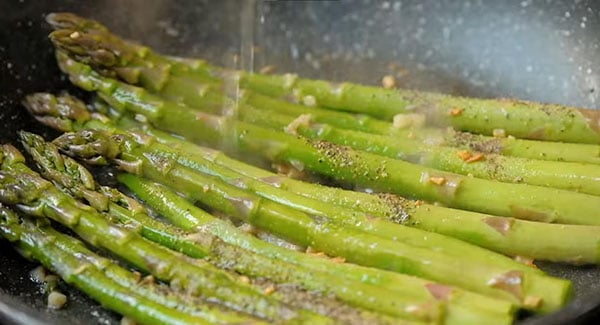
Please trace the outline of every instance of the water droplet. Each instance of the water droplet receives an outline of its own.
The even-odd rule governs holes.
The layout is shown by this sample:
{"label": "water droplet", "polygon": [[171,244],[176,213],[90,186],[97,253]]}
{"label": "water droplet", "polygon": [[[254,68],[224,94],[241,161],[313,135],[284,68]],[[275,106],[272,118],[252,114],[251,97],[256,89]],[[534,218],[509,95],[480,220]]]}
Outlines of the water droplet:
{"label": "water droplet", "polygon": [[451,31],[449,27],[445,26],[444,26],[442,30],[442,34],[444,39],[447,40],[449,40]]}
{"label": "water droplet", "polygon": [[294,43],[293,42],[290,46],[290,50],[292,58],[295,60],[297,60],[299,57],[299,51],[297,45]]}
{"label": "water droplet", "polygon": [[374,52],[373,48],[368,48],[367,51],[367,57],[372,59],[373,58],[375,57],[375,50]]}

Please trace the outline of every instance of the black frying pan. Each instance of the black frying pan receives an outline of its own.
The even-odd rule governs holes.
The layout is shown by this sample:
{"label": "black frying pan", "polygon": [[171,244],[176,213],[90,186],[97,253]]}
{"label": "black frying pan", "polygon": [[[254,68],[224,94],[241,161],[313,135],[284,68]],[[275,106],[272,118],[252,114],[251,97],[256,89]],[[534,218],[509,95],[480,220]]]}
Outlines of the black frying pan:
{"label": "black frying pan", "polygon": [[[78,93],[60,74],[53,60],[51,46],[46,37],[49,31],[43,20],[45,14],[55,11],[71,11],[100,20],[121,35],[137,40],[165,53],[202,57],[220,65],[257,70],[266,65],[275,65],[280,72],[297,72],[305,76],[377,84],[383,75],[393,74],[403,87],[482,97],[510,97],[598,108],[600,75],[600,1],[451,1],[273,1],[265,2],[243,1],[118,1],[1,0],[0,8],[0,142],[15,142],[17,130],[24,129],[52,137],[55,133],[42,127],[25,114],[18,103],[29,92],[67,90]],[[28,279],[28,272],[36,266],[20,257],[5,241],[0,240],[0,322],[23,324],[118,324],[119,316],[105,310],[76,290],[64,288],[69,297],[69,305],[65,310],[52,312],[46,309],[43,293]],[[558,313],[540,318],[526,318],[524,323],[541,324],[592,323],[600,318],[600,268],[539,263],[551,274],[571,279],[575,285],[575,298],[571,304]],[[251,52],[252,43],[258,47]]]}

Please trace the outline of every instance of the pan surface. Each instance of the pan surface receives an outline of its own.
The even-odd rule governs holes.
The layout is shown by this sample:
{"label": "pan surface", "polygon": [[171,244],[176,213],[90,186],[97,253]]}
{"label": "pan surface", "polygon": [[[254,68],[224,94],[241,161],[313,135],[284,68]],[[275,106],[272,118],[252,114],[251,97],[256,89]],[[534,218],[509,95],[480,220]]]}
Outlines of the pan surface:
{"label": "pan surface", "polygon": [[[139,41],[164,53],[201,57],[225,66],[257,70],[271,64],[280,72],[296,72],[304,76],[377,85],[383,75],[394,75],[402,87],[481,97],[511,97],[595,108],[599,108],[600,44],[600,3],[595,1],[433,1],[193,1],[143,0],[61,1],[8,0],[0,2],[0,139],[2,143],[15,141],[17,130],[24,129],[52,136],[53,132],[41,127],[23,112],[19,104],[22,97],[30,92],[67,90],[79,94],[61,75],[52,57],[52,48],[46,37],[49,31],[44,22],[45,14],[56,11],[70,11],[99,20],[120,35]],[[21,258],[7,242],[0,240],[0,323],[31,324],[118,324],[119,316],[105,310],[76,290],[64,288],[69,297],[69,307],[60,311],[48,311],[41,291],[29,278],[28,272],[37,265]],[[525,319],[523,323],[540,324],[593,323],[600,315],[600,268],[538,263],[551,274],[571,279],[576,289],[574,301],[560,312],[542,317]]]}

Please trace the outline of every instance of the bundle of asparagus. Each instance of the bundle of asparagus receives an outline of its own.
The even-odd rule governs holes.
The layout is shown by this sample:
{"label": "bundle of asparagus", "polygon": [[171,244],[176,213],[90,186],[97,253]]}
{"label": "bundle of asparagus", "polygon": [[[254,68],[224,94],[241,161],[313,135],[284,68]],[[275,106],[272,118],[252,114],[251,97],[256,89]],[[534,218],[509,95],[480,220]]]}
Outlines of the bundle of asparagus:
{"label": "bundle of asparagus", "polygon": [[[533,266],[532,259],[572,263],[599,263],[600,205],[598,113],[589,110],[509,100],[481,100],[297,78],[293,75],[264,75],[218,68],[200,60],[161,56],[150,49],[122,39],[97,22],[69,14],[48,15],[59,66],[76,86],[96,93],[100,99],[90,107],[70,95],[32,94],[23,104],[38,121],[66,133],[49,143],[35,134],[20,132],[21,142],[46,180],[26,166],[18,150],[6,144],[0,152],[0,202],[30,216],[17,216],[6,206],[0,206],[0,233],[23,251],[113,310],[144,323],[314,322],[377,323],[511,323],[518,308],[546,314],[559,309],[568,301],[572,286],[568,281],[551,277]],[[112,188],[99,185],[83,166],[63,153],[92,165],[114,165],[122,171],[117,179],[145,205]],[[274,164],[348,187],[369,189],[373,194],[306,182],[270,172],[247,162]],[[162,281],[151,285],[107,259],[89,251],[86,245],[101,248],[129,265]],[[241,222],[313,253],[303,253],[269,243],[235,226]],[[51,228],[55,221],[71,229],[88,244]]]}

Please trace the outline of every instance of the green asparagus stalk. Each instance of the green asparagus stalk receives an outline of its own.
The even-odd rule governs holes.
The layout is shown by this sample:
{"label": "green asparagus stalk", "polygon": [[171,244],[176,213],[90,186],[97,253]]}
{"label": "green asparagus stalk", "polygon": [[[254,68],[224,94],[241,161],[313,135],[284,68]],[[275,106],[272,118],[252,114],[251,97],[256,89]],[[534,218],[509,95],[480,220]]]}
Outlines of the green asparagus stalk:
{"label": "green asparagus stalk", "polygon": [[[484,155],[478,152],[473,152],[432,143],[406,137],[377,135],[332,127],[313,120],[312,112],[292,117],[269,110],[258,110],[249,105],[237,103],[223,96],[219,99],[219,93],[211,90],[207,84],[205,92],[198,92],[197,87],[202,86],[173,76],[164,83],[165,87],[158,92],[168,98],[180,99],[190,107],[201,107],[209,113],[220,114],[225,106],[225,111],[230,110],[243,121],[280,130],[284,130],[316,140],[324,140],[392,158],[405,160],[432,168],[480,178],[496,180],[504,182],[520,183],[565,189],[600,196],[600,170],[594,165],[528,159],[504,156],[492,153]],[[159,70],[155,68],[145,68],[140,74],[144,76],[147,71]],[[151,72],[143,81],[157,74]],[[278,109],[284,104],[276,103]],[[169,84],[176,82],[174,86]]]}
{"label": "green asparagus stalk", "polygon": [[[179,157],[193,156],[197,155],[223,166],[230,168],[238,173],[268,182],[294,193],[320,199],[353,209],[358,209],[362,211],[381,216],[393,216],[389,205],[382,203],[378,196],[360,192],[350,191],[303,182],[287,177],[281,177],[266,170],[229,158],[222,153],[205,147],[196,146],[164,132],[144,126],[142,130],[138,129],[141,124],[133,121],[125,116],[118,116],[118,127],[132,129],[136,132],[140,131],[153,137],[160,142],[174,148],[187,150],[186,154]],[[38,93],[27,96],[23,104],[34,118],[41,123],[63,132],[72,132],[87,129],[97,129],[117,132],[115,126],[111,124],[109,118],[100,114],[90,114],[84,103],[75,98],[65,94],[58,96],[46,93]],[[193,169],[195,163],[179,159],[178,162]],[[102,109],[111,110],[107,106]],[[318,194],[313,196],[313,192]]]}
{"label": "green asparagus stalk", "polygon": [[[183,87],[189,91],[202,93],[203,85],[188,87],[190,81],[213,84],[219,87],[220,80],[198,70],[199,66],[207,63],[200,60],[183,63],[171,60],[165,57],[158,55],[146,47],[126,41],[111,33],[105,27],[99,28],[94,27],[97,22],[85,22],[85,19],[69,14],[51,14],[46,19],[56,30],[48,36],[58,47],[68,51],[82,61],[93,65],[98,68],[101,73],[107,76],[120,78],[130,83],[143,83],[148,87],[155,90],[166,88],[172,88]],[[179,83],[168,79],[169,74],[175,74],[185,76],[187,82]]]}
{"label": "green asparagus stalk", "polygon": [[487,154],[500,154],[509,156],[541,160],[558,161],[600,164],[600,145],[554,142],[518,139],[513,137],[499,136],[493,137],[457,131],[450,128],[445,129],[426,127],[403,127],[362,115],[358,115],[324,109],[317,107],[309,107],[280,100],[246,90],[241,95],[238,101],[272,113],[280,113],[295,117],[304,114],[311,114],[315,122],[334,126],[340,128],[389,136],[395,139],[410,139],[438,145],[450,146],[477,151]]}
{"label": "green asparagus stalk", "polygon": [[16,245],[26,255],[42,262],[44,266],[58,272],[65,281],[74,285],[109,308],[138,321],[156,324],[227,324],[245,322],[257,324],[262,322],[249,316],[231,312],[224,312],[188,296],[184,296],[165,286],[140,278],[139,274],[135,274],[90,251],[78,240],[55,230],[40,219],[36,222],[25,218],[20,218],[7,207],[0,205],[0,233]]}
{"label": "green asparagus stalk", "polygon": [[354,150],[321,141],[309,141],[285,134],[225,118],[193,111],[175,103],[163,100],[146,92],[140,88],[123,84],[115,80],[104,78],[92,71],[90,67],[76,62],[62,53],[56,52],[62,70],[69,74],[71,81],[78,86],[89,91],[96,91],[114,107],[140,115],[159,128],[178,133],[194,141],[215,146],[223,145],[243,151],[259,154],[271,161],[284,162],[349,183],[379,191],[396,193],[431,201],[438,201],[453,207],[497,215],[549,222],[598,225],[600,220],[594,216],[600,211],[600,197],[524,184],[511,184],[466,177]]}
{"label": "green asparagus stalk", "polygon": [[[381,216],[393,221],[431,231],[437,232],[459,238],[505,254],[525,256],[538,259],[578,263],[600,263],[598,251],[600,240],[599,228],[595,226],[557,225],[491,216],[446,208],[417,202],[413,202],[391,195],[381,195],[377,198],[386,205],[377,210],[389,211]],[[373,210],[365,209],[364,214],[344,208],[340,209],[317,199],[322,191],[317,187],[306,193],[314,193],[312,199],[287,194],[286,190],[272,186],[288,180],[271,174],[258,179],[249,177],[203,159],[198,159],[199,155],[190,155],[190,151],[200,151],[191,149],[186,152],[170,152],[162,150],[167,156],[195,169],[213,174],[230,183],[251,189],[261,196],[296,208],[308,213],[328,215],[346,224],[368,225],[361,228],[384,237],[393,239],[420,246],[418,232],[412,238],[402,234],[403,230],[378,221],[372,217]],[[435,249],[453,255],[453,251],[464,251],[445,241],[444,249]],[[496,264],[498,260],[481,259],[476,253],[470,259]],[[535,233],[544,233],[548,235],[533,242],[530,237]],[[565,236],[578,239],[578,243],[564,240]],[[431,243],[437,238],[430,233],[427,240]],[[390,213],[390,206],[395,211]]]}
{"label": "green asparagus stalk", "polygon": [[[248,249],[270,257],[304,265],[315,271],[324,271],[338,277],[344,277],[358,281],[362,281],[380,286],[384,286],[392,290],[409,291],[423,298],[431,296],[431,288],[439,285],[417,278],[384,271],[373,272],[374,269],[366,268],[357,265],[344,263],[328,263],[322,259],[310,255],[294,253],[284,249],[277,248],[273,249],[264,243],[244,233],[236,234],[236,242]],[[220,220],[215,220],[186,200],[164,186],[153,183],[131,174],[121,174],[118,179],[150,206],[166,218],[186,229],[198,227],[214,229],[212,233],[238,233],[238,230],[227,225],[223,226]],[[511,308],[504,301],[493,299],[456,288],[452,288],[452,293],[448,298],[447,322],[458,317],[463,320],[460,309],[455,310],[457,305],[472,309],[479,309],[501,315],[510,314]]]}
{"label": "green asparagus stalk", "polygon": [[[284,264],[277,260],[272,260],[254,256],[248,252],[233,249],[228,245],[220,245],[220,241],[208,239],[212,235],[206,233],[207,223],[194,227],[197,236],[203,236],[202,241],[195,243],[204,252],[210,252],[210,258],[220,264],[233,265],[234,269],[240,273],[252,276],[268,277],[279,282],[288,282],[300,285],[308,289],[330,294],[334,294],[342,300],[358,306],[400,317],[430,321],[442,318],[441,305],[437,304],[440,308],[433,308],[436,304],[431,301],[431,293],[426,290],[427,286],[419,287],[419,296],[406,291],[392,292],[341,278],[326,276],[321,273],[294,265]],[[26,148],[32,155],[45,174],[50,176],[63,186],[70,186],[72,192],[93,191],[94,183],[93,179],[85,169],[69,158],[61,156],[51,144],[47,144],[39,136],[21,132],[21,137]],[[478,312],[471,310],[483,302],[486,308],[492,309],[484,303],[490,304],[489,299],[477,295],[478,302],[468,307],[459,305],[449,307],[448,314],[444,323],[451,324],[455,323],[459,324],[471,321],[505,324],[510,323],[511,315],[504,310],[504,315],[489,315],[487,311]],[[499,305],[504,309],[507,304],[493,299],[491,306]],[[77,172],[68,174],[56,168],[66,167]],[[474,294],[467,294],[466,298],[475,303]],[[86,186],[81,184],[81,174],[84,181],[91,183]],[[228,227],[227,232],[232,232],[233,227]],[[181,243],[187,240],[182,239],[175,242]],[[136,216],[141,213],[133,211]],[[334,264],[334,262],[328,262],[324,264]],[[423,309],[419,304],[425,304]],[[317,262],[323,264],[323,260]],[[464,299],[458,301],[469,301]],[[144,222],[138,219],[135,221]]]}
{"label": "green asparagus stalk", "polygon": [[[245,104],[238,104],[210,89],[210,84],[194,82],[175,75],[165,77],[160,73],[165,70],[160,66],[149,65],[143,68],[127,68],[139,71],[138,83],[153,89],[156,82],[148,81],[160,75],[162,88],[157,91],[168,98],[180,99],[190,107],[208,108],[210,113],[218,113],[224,105],[230,110],[233,106],[235,112],[243,121],[277,129],[288,129],[293,125],[293,130],[288,131],[313,139],[322,140],[394,158],[399,158],[437,169],[488,179],[567,189],[589,194],[600,195],[600,169],[589,165],[521,159],[493,154],[484,155],[437,145],[423,145],[422,141],[395,136],[376,135],[340,129],[319,123],[315,124],[306,114],[290,117],[271,110],[262,111]],[[110,51],[109,45],[101,40],[88,40],[92,35],[82,34],[75,38],[69,37],[74,33],[70,30],[59,30],[51,34],[54,42],[77,53],[84,53],[92,51],[89,47],[93,45]],[[128,65],[138,61],[137,65],[143,65],[145,61],[131,54],[129,60],[120,60]],[[267,101],[259,96],[250,94],[245,96],[250,102]],[[121,66],[114,68],[102,63],[97,59],[88,59],[107,69],[120,70]],[[278,106],[287,106],[272,100],[269,104]],[[123,48],[127,48],[126,44],[119,42]],[[205,87],[203,91],[198,91],[199,87]],[[80,44],[86,48],[76,47]],[[119,51],[116,55],[124,55]],[[473,162],[473,157],[479,160]]]}
{"label": "green asparagus stalk", "polygon": [[[523,269],[525,271],[531,271],[529,268],[505,257],[459,241],[440,235],[406,227],[380,219],[375,219],[364,213],[358,213],[284,191],[270,185],[234,172],[205,160],[196,159],[196,168],[216,176],[238,187],[247,188],[262,196],[281,203],[289,205],[307,213],[315,215],[324,215],[349,226],[380,237],[402,242],[411,245],[430,249],[459,258],[467,259],[483,263]],[[74,191],[84,192],[93,186],[93,178],[83,167],[69,158],[59,154],[57,148],[51,144],[46,144],[42,138],[33,134],[20,132],[22,143],[37,163],[42,169],[44,174],[56,174],[62,168],[67,166],[78,171],[69,175],[58,175],[51,177],[60,183],[62,187],[67,187]],[[139,212],[130,217],[155,232],[165,231],[175,238],[168,241],[179,250],[181,243],[190,243],[184,240],[180,240],[181,235],[176,230],[169,228],[144,214]],[[170,159],[177,159],[183,156],[183,152],[171,151],[168,147],[158,144],[148,144]],[[85,179],[92,180],[92,184],[85,189],[80,190],[79,175],[86,175]],[[208,248],[198,248],[201,252],[200,257],[207,255]],[[127,196],[117,193],[113,196],[118,196],[127,200]],[[153,151],[146,151],[149,155]]]}
{"label": "green asparagus stalk", "polygon": [[417,140],[371,134],[336,128],[326,124],[314,123],[311,114],[304,114],[295,118],[273,112],[264,111],[256,109],[251,106],[244,105],[239,107],[237,114],[240,120],[261,126],[281,130],[294,134],[298,134],[314,140],[323,140],[392,158],[400,159],[437,169],[480,178],[496,180],[504,182],[521,183],[571,190],[587,194],[600,195],[600,169],[595,165],[527,159],[491,154],[484,155],[478,152],[467,151],[455,148],[428,144]]}
{"label": "green asparagus stalk", "polygon": [[[275,201],[292,206],[310,214],[320,214],[328,216],[351,227],[368,232],[381,237],[403,242],[412,245],[431,249],[461,258],[466,258],[484,263],[494,264],[515,267],[528,268],[499,255],[492,254],[488,251],[483,250],[446,237],[408,228],[379,219],[374,219],[369,215],[331,206],[316,200],[310,199],[279,189],[268,184],[231,171],[203,159],[186,158],[185,152],[175,151],[164,145],[148,143],[147,148],[153,148],[147,152],[157,151],[172,159],[185,159],[188,165],[192,165],[201,171],[216,175],[237,186],[251,188],[256,193]],[[51,152],[52,157],[57,153]]]}
{"label": "green asparagus stalk", "polygon": [[[71,14],[54,14],[48,16],[49,23],[58,31],[51,36],[57,47],[65,49],[85,62],[92,64],[105,72],[112,72],[110,76],[117,76],[129,83],[139,84],[173,98],[172,89],[177,93],[184,92],[205,105],[209,104],[213,107],[223,101],[211,96],[210,87],[204,84],[216,85],[223,80],[222,76],[235,76],[235,73],[219,73],[221,78],[209,77],[219,69],[209,66],[206,61],[198,60],[165,58],[146,48],[121,39],[96,22],[84,19]],[[371,118],[365,115],[355,115],[314,107],[307,107],[262,95],[252,91],[245,91],[243,101],[253,106],[270,111],[296,116],[310,112],[316,122],[330,124],[337,127],[359,131],[393,136],[397,138],[417,138],[470,149],[487,153],[501,154],[532,159],[589,163],[600,164],[600,148],[596,145],[588,145],[569,143],[555,143],[517,139],[512,137],[498,138],[453,131],[445,132],[439,129],[425,128],[402,130],[387,122]],[[192,81],[199,81],[201,85],[194,85]]]}
{"label": "green asparagus stalk", "polygon": [[202,258],[209,254],[209,248],[201,246],[197,242],[185,238],[186,234],[177,228],[161,222],[149,216],[146,210],[134,200],[114,189],[104,186],[97,186],[92,175],[87,169],[70,158],[62,156],[56,147],[46,142],[38,135],[22,131],[19,135],[22,145],[32,157],[41,171],[42,175],[53,182],[70,195],[78,199],[83,199],[91,206],[99,211],[105,211],[127,225],[132,229],[139,229],[140,235],[156,243],[194,258]]}
{"label": "green asparagus stalk", "polygon": [[[242,233],[236,239],[238,243],[250,250],[262,253],[270,257],[296,263],[309,263],[316,270],[322,270],[338,277],[344,277],[358,281],[362,281],[387,288],[392,291],[399,292],[409,291],[419,296],[428,297],[432,294],[431,289],[446,285],[437,284],[417,278],[384,271],[373,272],[374,269],[366,268],[357,265],[344,263],[332,263],[311,255],[294,253],[281,248],[272,249],[259,240]],[[121,174],[118,179],[154,209],[173,222],[185,228],[201,227],[207,229],[210,221],[211,227],[215,227],[217,232],[240,232],[236,229],[232,230],[226,225],[227,230],[221,230],[221,221],[208,216],[200,210],[193,205],[164,186],[159,185],[130,174]],[[450,323],[454,319],[465,321],[464,314],[460,308],[478,309],[500,315],[510,314],[511,307],[504,301],[493,299],[456,288],[449,287],[453,293],[447,296],[448,308],[446,315],[446,322]]]}
{"label": "green asparagus stalk", "polygon": [[[307,213],[316,206],[322,206],[320,213],[336,216],[353,215],[358,210],[369,215],[381,217],[396,222],[405,220],[403,224],[455,237],[508,255],[526,256],[535,259],[581,263],[599,263],[598,248],[599,232],[593,226],[567,226],[525,221],[517,219],[496,217],[436,206],[423,203],[413,203],[390,194],[374,195],[311,184],[280,176],[230,158],[219,152],[194,145],[159,131],[148,128],[139,129],[139,123],[128,122],[122,116],[120,124],[128,124],[127,128],[135,128],[135,132],[142,132],[146,134],[145,144],[162,154],[171,157],[184,166],[217,176],[224,180],[248,178],[264,183],[263,190],[255,193],[272,200],[298,208],[304,208]],[[74,118],[88,111],[83,103],[67,95],[56,97],[49,94],[34,94],[27,97],[24,103],[32,115],[38,119],[56,127],[55,120],[65,121],[71,127],[60,131],[75,131],[87,128],[104,130],[111,133],[125,133],[125,130],[114,128],[106,118],[101,122],[89,120],[79,124]],[[290,201],[286,191],[313,199],[312,201],[300,200]],[[328,206],[323,207],[321,201],[356,211],[352,213],[335,210]],[[530,240],[534,233],[542,233],[549,234],[535,241]],[[154,145],[152,141],[158,141],[167,146]],[[277,187],[276,193],[264,186]],[[444,244],[451,251],[464,251],[453,249]],[[241,186],[242,182],[232,182]],[[565,236],[572,240],[564,241]],[[137,133],[129,133],[132,137]],[[235,173],[227,172],[227,168]],[[222,170],[218,174],[214,170]]]}
{"label": "green asparagus stalk", "polygon": [[93,163],[100,163],[106,160],[112,160],[122,167],[134,164],[139,168],[128,171],[140,173],[153,180],[167,185],[210,207],[249,223],[299,245],[314,247],[332,256],[341,256],[351,262],[415,275],[459,286],[471,290],[523,304],[528,294],[515,295],[496,283],[500,281],[499,274],[519,274],[523,292],[530,291],[530,297],[549,297],[561,292],[553,301],[545,301],[542,307],[549,308],[557,303],[562,305],[567,284],[535,273],[489,265],[485,265],[457,259],[437,252],[384,239],[346,228],[341,228],[332,224],[324,216],[312,216],[262,198],[248,191],[241,190],[218,179],[181,166],[167,157],[144,151],[120,134],[113,140],[97,131],[86,130],[76,134],[65,134],[54,141],[61,149]]}
{"label": "green asparagus stalk", "polygon": [[320,323],[329,323],[330,319],[302,310],[295,310],[273,298],[264,294],[257,289],[239,282],[230,275],[201,260],[190,259],[143,239],[137,234],[109,222],[95,210],[79,203],[60,191],[50,183],[25,166],[23,156],[12,146],[5,144],[2,148],[2,171],[0,175],[0,201],[6,204],[16,204],[22,212],[38,216],[48,217],[70,228],[88,242],[108,250],[144,271],[148,271],[161,280],[168,282],[174,287],[181,288],[192,294],[211,298],[231,308],[249,313],[262,318],[295,321],[310,321]]}
{"label": "green asparagus stalk", "polygon": [[[392,316],[425,320],[434,320],[441,317],[441,311],[429,307],[423,314],[420,308],[414,308],[419,304],[429,304],[430,296],[425,299],[409,294],[393,294],[384,290],[377,290],[373,287],[325,275],[321,272],[309,271],[304,267],[267,259],[225,244],[205,231],[204,227],[193,227],[193,233],[183,233],[176,228],[169,226],[150,217],[143,211],[121,210],[109,207],[110,214],[121,218],[124,214],[127,221],[133,220],[143,225],[151,235],[142,232],[142,236],[165,246],[163,240],[152,238],[154,233],[165,234],[170,237],[167,243],[174,247],[168,247],[188,253],[180,247],[183,243],[197,250],[193,253],[199,252],[199,256],[189,255],[193,257],[203,257],[209,255],[212,260],[223,265],[232,265],[237,272],[254,277],[264,277],[280,283],[293,283],[310,290],[336,296],[341,300],[363,308],[386,313]],[[69,192],[80,198],[82,192],[91,192],[102,196],[107,192],[106,188],[100,193],[95,191],[95,182],[87,170],[72,159],[59,154],[56,147],[34,134],[21,132],[20,137],[25,148],[32,156],[44,174],[64,188],[69,188]],[[109,194],[123,201],[133,200],[113,189]],[[202,237],[201,241],[189,239]],[[345,290],[351,286],[354,290]]]}
{"label": "green asparagus stalk", "polygon": [[[167,189],[131,175],[120,175],[120,179],[139,197],[143,198],[154,209],[176,225],[190,231],[197,229],[207,232],[229,243],[235,244],[267,257],[282,260],[286,262],[305,266],[313,272],[325,272],[337,277],[342,277],[392,289],[411,292],[424,299],[429,298],[431,294],[430,288],[438,288],[441,284],[435,284],[412,277],[404,276],[400,274],[380,271],[374,272],[374,269],[364,268],[356,265],[334,263],[308,255],[298,253],[267,244],[198,209],[191,204]],[[82,102],[77,101],[72,97],[64,95],[57,98],[49,94],[35,94],[27,97],[25,101],[26,107],[37,117],[47,121],[53,121],[60,118],[70,122],[75,116],[81,116],[86,109]],[[465,319],[460,306],[471,309],[476,308],[503,316],[512,314],[510,304],[468,292],[453,287],[452,294],[448,296],[448,310],[446,316],[446,322],[451,324],[454,320],[465,323]],[[77,128],[91,127],[103,127],[91,121]],[[79,124],[73,120],[69,125],[74,127]],[[73,129],[60,129],[64,131],[73,131]],[[58,123],[50,122],[53,126]],[[251,170],[255,167],[247,166]]]}
{"label": "green asparagus stalk", "polygon": [[[399,113],[416,112],[428,115],[430,122],[440,125],[450,125],[459,130],[491,135],[495,129],[503,129],[509,134],[519,138],[582,143],[600,143],[598,122],[600,114],[593,110],[556,105],[506,99],[478,99],[399,89],[386,89],[349,83],[333,83],[321,80],[303,79],[291,74],[283,75],[267,75],[255,74],[239,71],[234,74],[242,87],[275,97],[291,96],[298,102],[308,102],[333,109],[370,115],[382,119],[390,120]],[[193,66],[195,72],[201,74],[205,79],[207,75],[216,78],[231,74],[223,73],[222,69],[211,66],[202,62]],[[107,57],[113,59],[115,51],[102,51],[102,55],[96,55],[97,59],[105,61]],[[97,34],[103,37],[109,33],[105,28],[96,28]],[[97,22],[87,24],[85,31],[92,32]],[[58,28],[66,25],[63,23],[54,25]]]}
{"label": "green asparagus stalk", "polygon": [[306,101],[308,95],[319,105],[333,109],[365,114],[389,121],[398,114],[413,112],[424,114],[431,123],[439,125],[450,125],[458,130],[491,135],[495,129],[503,129],[506,133],[519,138],[580,143],[600,144],[598,121],[600,115],[594,110],[508,99],[480,99],[445,95],[433,93],[398,89],[391,90],[348,83],[337,84],[324,81],[298,78],[294,75],[277,76],[240,73],[240,85],[273,96],[293,96],[298,101]]}
{"label": "green asparagus stalk", "polygon": [[[383,194],[375,195],[306,183],[265,171],[230,158],[220,152],[189,144],[156,130],[151,130],[158,140],[178,150],[164,151],[164,155],[172,155],[182,165],[202,171],[207,171],[201,166],[208,160],[217,165],[229,168],[238,174],[237,178],[249,177],[280,189],[313,199],[398,222],[404,220],[403,224],[461,239],[498,252],[513,256],[524,256],[538,260],[580,263],[600,263],[598,251],[600,240],[597,226],[561,225],[527,221],[511,218],[498,217],[442,207],[421,202],[412,202],[392,194]],[[547,234],[533,242],[531,238],[537,233]],[[258,193],[273,200],[277,200],[280,196]],[[281,199],[280,203],[285,204],[287,200]],[[319,204],[312,203],[313,208]]]}
{"label": "green asparagus stalk", "polygon": [[[178,153],[165,151],[164,154],[174,156],[178,162],[188,167],[203,171],[207,168],[200,167],[207,159],[220,166],[229,168],[238,174],[238,178],[245,176],[299,195],[383,218],[411,226],[461,239],[512,256],[525,256],[535,259],[579,263],[600,263],[598,229],[594,226],[559,225],[528,221],[511,218],[505,218],[442,207],[421,202],[412,202],[397,196],[389,194],[374,195],[307,183],[274,174],[234,160],[219,152],[188,144],[154,129],[151,133],[158,136],[158,140],[174,148],[180,149]],[[547,234],[535,241],[530,240],[535,233]],[[280,196],[258,193],[276,201]],[[278,200],[285,205],[287,200]],[[571,238],[568,242],[563,238]],[[319,205],[314,203],[309,206]]]}
{"label": "green asparagus stalk", "polygon": [[[134,290],[143,296],[156,302],[164,305],[169,308],[181,310],[206,319],[209,323],[221,323],[226,324],[246,322],[264,323],[262,321],[251,316],[223,308],[186,294],[182,294],[179,290],[173,290],[168,285],[161,283],[157,283],[152,276],[141,277],[139,273],[133,273],[119,266],[113,261],[97,255],[92,252],[81,242],[58,232],[52,228],[44,229],[49,235],[59,238],[53,243],[63,251],[68,254],[76,257],[82,263],[90,263],[103,272],[107,277],[125,287]],[[60,236],[68,238],[63,241]]]}

